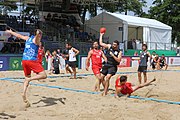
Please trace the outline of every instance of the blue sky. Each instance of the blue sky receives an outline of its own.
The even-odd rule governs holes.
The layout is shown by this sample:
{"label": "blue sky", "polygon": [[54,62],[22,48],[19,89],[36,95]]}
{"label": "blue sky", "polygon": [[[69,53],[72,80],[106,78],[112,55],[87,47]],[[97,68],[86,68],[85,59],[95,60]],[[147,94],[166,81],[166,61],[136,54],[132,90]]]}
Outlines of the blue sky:
{"label": "blue sky", "polygon": [[155,0],[146,0],[147,4],[147,7],[145,7],[142,9],[146,12],[148,12],[148,11],[150,7],[151,5],[152,7],[152,2]]}

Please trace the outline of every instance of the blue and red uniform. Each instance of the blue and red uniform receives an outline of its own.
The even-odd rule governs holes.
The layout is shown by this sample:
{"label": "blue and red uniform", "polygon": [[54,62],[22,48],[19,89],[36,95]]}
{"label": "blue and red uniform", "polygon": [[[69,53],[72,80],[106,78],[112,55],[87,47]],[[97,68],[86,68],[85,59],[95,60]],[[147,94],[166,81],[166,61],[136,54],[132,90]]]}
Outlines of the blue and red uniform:
{"label": "blue and red uniform", "polygon": [[31,74],[31,70],[32,71],[35,73],[39,73],[43,71],[44,71],[44,69],[40,63],[38,61],[38,57],[37,59],[39,46],[33,43],[34,36],[32,36],[26,41],[25,46],[25,47],[22,60],[22,64],[24,71],[25,76],[27,76]]}

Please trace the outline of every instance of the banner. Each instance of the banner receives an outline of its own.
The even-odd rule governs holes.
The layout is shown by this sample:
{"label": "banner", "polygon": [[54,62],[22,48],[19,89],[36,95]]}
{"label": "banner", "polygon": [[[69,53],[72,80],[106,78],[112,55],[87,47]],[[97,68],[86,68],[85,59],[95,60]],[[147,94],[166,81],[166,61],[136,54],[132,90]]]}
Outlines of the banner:
{"label": "banner", "polygon": [[[117,67],[131,67],[131,57],[123,57],[121,61],[119,66]],[[87,56],[83,55],[84,56],[79,56],[79,66],[78,64],[79,68],[80,69],[85,69],[86,67],[86,62]],[[91,69],[91,64],[92,64],[90,60],[90,67]],[[103,63],[103,58],[102,61]]]}
{"label": "banner", "polygon": [[131,67],[131,58],[129,57],[122,57],[120,64],[118,67]]}
{"label": "banner", "polygon": [[132,57],[131,60],[132,58],[131,63],[131,67],[135,67],[139,66],[139,60],[136,60],[140,57]]}
{"label": "banner", "polygon": [[45,71],[47,68],[47,63],[45,58],[43,58],[42,65]]}
{"label": "banner", "polygon": [[180,65],[180,57],[169,57],[168,61],[169,59],[168,64],[168,65],[172,65],[172,66],[176,65]]}
{"label": "banner", "polygon": [[9,62],[9,70],[22,70],[22,57],[10,57]]}
{"label": "banner", "polygon": [[9,69],[8,61],[8,57],[0,57],[0,71],[5,71]]}

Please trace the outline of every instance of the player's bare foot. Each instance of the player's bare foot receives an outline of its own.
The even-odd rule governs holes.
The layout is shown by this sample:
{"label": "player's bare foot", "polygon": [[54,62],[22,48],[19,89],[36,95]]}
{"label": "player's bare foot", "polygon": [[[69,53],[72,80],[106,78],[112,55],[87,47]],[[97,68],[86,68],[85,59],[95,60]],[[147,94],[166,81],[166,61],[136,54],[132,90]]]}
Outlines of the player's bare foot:
{"label": "player's bare foot", "polygon": [[25,95],[22,95],[23,100],[26,104],[27,99]]}
{"label": "player's bare foot", "polygon": [[108,94],[104,92],[100,95],[105,96]]}
{"label": "player's bare foot", "polygon": [[100,92],[100,89],[97,88],[93,90],[96,92]]}
{"label": "player's bare foot", "polygon": [[31,107],[31,105],[29,101],[27,99],[25,103],[26,105],[25,106],[26,108]]}
{"label": "player's bare foot", "polygon": [[25,95],[22,95],[23,101],[25,104],[26,109],[27,108],[31,106],[29,101],[27,99]]}
{"label": "player's bare foot", "polygon": [[77,79],[77,77],[70,77],[70,79]]}
{"label": "player's bare foot", "polygon": [[156,78],[154,76],[154,80],[153,78],[152,82],[156,81]]}

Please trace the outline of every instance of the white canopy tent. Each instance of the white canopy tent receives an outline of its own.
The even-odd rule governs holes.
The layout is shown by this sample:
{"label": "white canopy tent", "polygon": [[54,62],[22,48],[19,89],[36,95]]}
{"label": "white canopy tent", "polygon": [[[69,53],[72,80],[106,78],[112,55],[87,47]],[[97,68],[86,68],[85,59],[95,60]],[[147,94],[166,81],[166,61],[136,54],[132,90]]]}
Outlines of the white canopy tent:
{"label": "white canopy tent", "polygon": [[106,27],[107,31],[105,35],[106,38],[109,38],[109,40],[107,41],[111,42],[114,40],[118,40],[121,42],[125,43],[125,48],[127,48],[127,46],[128,40],[133,39],[141,39],[143,43],[145,43],[147,44],[149,49],[159,49],[170,50],[171,48],[171,35],[172,27],[171,27],[156,20],[132,16],[124,15],[118,13],[114,13],[104,12],[100,14],[91,19],[86,21],[86,26],[97,31],[102,27]]}

